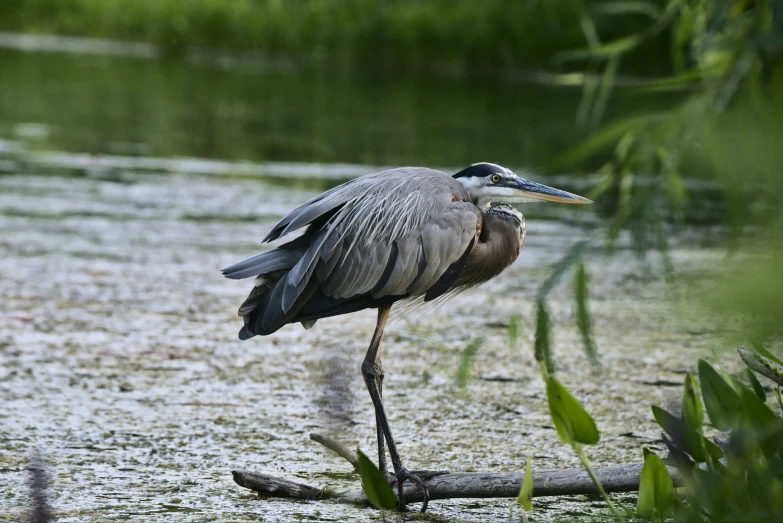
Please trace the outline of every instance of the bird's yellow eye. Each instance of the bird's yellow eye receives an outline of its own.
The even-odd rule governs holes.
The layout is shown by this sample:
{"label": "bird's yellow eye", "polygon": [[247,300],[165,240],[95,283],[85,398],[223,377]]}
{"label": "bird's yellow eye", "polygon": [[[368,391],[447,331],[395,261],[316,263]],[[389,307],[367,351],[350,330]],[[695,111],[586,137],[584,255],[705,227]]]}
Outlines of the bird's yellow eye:
{"label": "bird's yellow eye", "polygon": [[501,179],[501,176],[497,174],[496,174],[491,177],[491,181],[494,183],[499,183]]}

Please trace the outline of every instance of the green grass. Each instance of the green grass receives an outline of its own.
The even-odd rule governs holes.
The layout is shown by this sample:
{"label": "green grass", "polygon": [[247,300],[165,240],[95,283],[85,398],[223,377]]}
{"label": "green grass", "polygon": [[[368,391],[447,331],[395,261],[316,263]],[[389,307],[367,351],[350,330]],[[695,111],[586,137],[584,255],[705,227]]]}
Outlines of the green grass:
{"label": "green grass", "polygon": [[[375,68],[440,69],[468,68],[525,70],[550,65],[552,54],[565,49],[585,47],[576,1],[567,0],[393,0],[381,2],[372,0],[4,0],[0,4],[0,30],[7,31],[84,36],[157,43],[175,55],[191,45],[229,51],[253,51],[299,59],[323,59],[343,65]],[[607,15],[596,10],[589,12],[602,37],[607,40],[639,29],[650,22],[638,13]],[[656,61],[637,61],[638,68],[647,69]]]}

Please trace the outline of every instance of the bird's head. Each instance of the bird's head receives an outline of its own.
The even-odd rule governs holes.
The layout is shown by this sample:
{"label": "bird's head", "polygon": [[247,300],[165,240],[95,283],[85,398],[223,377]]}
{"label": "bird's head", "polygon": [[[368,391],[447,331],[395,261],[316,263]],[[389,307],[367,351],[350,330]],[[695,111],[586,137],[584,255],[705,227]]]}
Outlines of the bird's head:
{"label": "bird's head", "polygon": [[463,185],[469,194],[473,202],[480,208],[485,209],[493,202],[515,203],[537,201],[549,201],[561,203],[578,204],[593,203],[589,199],[522,178],[510,170],[495,164],[482,162],[473,165],[457,173],[453,177]]}

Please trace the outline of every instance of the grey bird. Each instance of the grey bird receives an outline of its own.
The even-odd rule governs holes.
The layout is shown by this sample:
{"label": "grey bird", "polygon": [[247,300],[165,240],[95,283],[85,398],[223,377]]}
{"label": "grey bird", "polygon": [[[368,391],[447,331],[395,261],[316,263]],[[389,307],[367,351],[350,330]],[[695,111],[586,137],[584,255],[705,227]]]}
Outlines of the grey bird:
{"label": "grey bird", "polygon": [[419,167],[394,168],[358,177],[309,200],[279,221],[262,241],[270,242],[306,226],[305,232],[294,240],[254,256],[223,270],[223,275],[233,279],[255,277],[255,286],[238,310],[245,323],[239,334],[241,340],[272,334],[286,324],[298,322],[309,329],[320,319],[367,309],[378,309],[377,324],[361,368],[375,411],[380,471],[387,473],[385,443],[388,447],[396,479],[401,510],[405,508],[403,485],[406,479],[422,487],[424,500],[421,511],[426,511],[429,495],[426,483],[403,466],[385,413],[382,398],[383,369],[381,363],[380,341],[393,304],[400,302],[416,305],[442,299],[479,285],[498,275],[518,257],[526,232],[524,216],[511,203],[540,200],[576,204],[592,203],[588,199],[519,177],[509,169],[490,163],[477,163],[451,176],[441,171]]}

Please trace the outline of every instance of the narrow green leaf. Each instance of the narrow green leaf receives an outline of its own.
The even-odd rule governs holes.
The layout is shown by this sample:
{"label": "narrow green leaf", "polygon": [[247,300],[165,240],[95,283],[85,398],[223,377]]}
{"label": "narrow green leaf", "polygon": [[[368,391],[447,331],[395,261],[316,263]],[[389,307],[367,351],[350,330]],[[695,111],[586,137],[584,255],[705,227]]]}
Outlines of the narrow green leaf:
{"label": "narrow green leaf", "polygon": [[653,24],[642,30],[632,35],[623,37],[613,41],[596,46],[592,45],[585,49],[563,51],[556,54],[554,59],[560,63],[575,60],[606,58],[631,51],[645,41],[655,36],[669,26],[671,19],[676,15],[679,10],[680,1],[670,2],[663,14],[657,18]]}
{"label": "narrow green leaf", "polygon": [[693,38],[693,31],[696,11],[685,4],[681,10],[678,18],[673,25],[672,36],[672,62],[678,72],[685,68],[685,57],[688,53],[687,50]]}
{"label": "narrow green leaf", "polygon": [[671,513],[674,500],[674,489],[671,477],[665,465],[657,455],[646,449],[644,463],[640,476],[640,485],[637,503],[637,513],[642,517],[650,519],[657,513],[664,517]]}
{"label": "narrow green leaf", "polygon": [[658,18],[661,14],[660,9],[653,4],[641,1],[611,1],[609,2],[602,2],[591,6],[591,10],[597,14],[610,16],[615,15],[638,14],[645,15],[654,20]]}
{"label": "narrow green leaf", "polygon": [[549,314],[546,305],[543,301],[539,301],[537,311],[535,339],[534,345],[535,351],[535,359],[542,367],[546,369],[547,374],[550,375],[554,373],[554,363],[552,358],[549,329]]}
{"label": "narrow green leaf", "polygon": [[607,163],[598,170],[596,174],[601,176],[599,180],[587,194],[587,198],[594,201],[596,200],[614,186],[615,180],[615,174],[614,165],[611,163]]}
{"label": "narrow green leaf", "polygon": [[457,372],[456,380],[456,385],[460,388],[464,388],[467,384],[471,377],[473,364],[476,353],[485,340],[481,337],[477,337],[472,340],[466,345],[461,354],[460,361],[460,365]]}
{"label": "narrow green leaf", "polygon": [[652,406],[652,412],[656,421],[667,434],[676,442],[681,444],[681,427],[680,420],[667,411],[657,406]]}
{"label": "narrow green leaf", "polygon": [[584,263],[580,262],[577,266],[575,277],[575,293],[577,313],[577,323],[582,339],[584,349],[594,372],[601,373],[601,365],[597,354],[597,350],[592,333],[592,323],[587,303],[588,299],[587,277]]}
{"label": "narrow green leaf", "polygon": [[683,438],[686,450],[698,462],[702,462],[707,461],[708,456],[705,447],[702,427],[704,418],[703,411],[699,395],[696,391],[697,387],[695,380],[689,373],[685,378],[681,409],[682,417],[681,419]]}
{"label": "narrow green leaf", "polygon": [[627,158],[629,153],[636,142],[637,138],[637,131],[628,131],[617,143],[615,150],[615,158],[621,162],[625,162]]}
{"label": "narrow green leaf", "polygon": [[702,434],[702,428],[704,416],[703,409],[699,395],[696,393],[697,387],[695,380],[689,373],[685,378],[683,395],[681,403],[682,417],[683,426],[686,430],[690,430],[698,434]]}
{"label": "narrow green leaf", "polygon": [[781,387],[779,386],[775,389],[775,393],[778,404],[781,410],[783,411],[783,395],[781,392]]}
{"label": "narrow green leaf", "polygon": [[547,384],[547,397],[552,419],[558,433],[563,441],[570,444],[580,443],[589,445],[597,443],[600,439],[600,435],[594,421],[577,399],[573,397],[561,383],[555,377],[549,377]]}
{"label": "narrow green leaf", "polygon": [[639,516],[648,519],[652,519],[655,511],[655,480],[654,473],[648,465],[647,458],[652,452],[647,452],[645,447],[645,461],[640,476],[640,481],[636,509]]}
{"label": "narrow green leaf", "polygon": [[705,448],[714,462],[718,461],[723,457],[724,453],[722,449],[712,441],[706,437],[703,439]]}
{"label": "narrow green leaf", "polygon": [[704,360],[699,360],[698,366],[701,389],[706,411],[712,424],[720,430],[727,430],[731,429],[737,417],[740,406],[740,398],[734,388],[708,363]]}
{"label": "narrow green leaf", "polygon": [[593,129],[597,128],[604,116],[607,104],[611,93],[615,83],[614,81],[619,64],[620,59],[619,55],[613,55],[608,58],[601,80],[593,107],[589,124],[589,128]]}
{"label": "narrow green leaf", "polygon": [[653,113],[631,118],[604,127],[599,131],[593,134],[589,138],[555,158],[547,167],[552,170],[559,170],[581,164],[598,153],[607,149],[616,143],[619,138],[629,131],[638,129],[650,124],[668,119],[669,113]]}
{"label": "narrow green leaf", "polygon": [[741,383],[740,398],[742,415],[749,423],[751,427],[760,432],[764,432],[767,424],[773,423],[781,421],[763,401],[749,388]]}
{"label": "narrow green leaf", "polygon": [[696,85],[702,78],[702,72],[698,70],[694,70],[675,75],[645,82],[632,90],[636,93],[655,93],[677,91],[682,91],[690,88]]}
{"label": "narrow green leaf", "polygon": [[519,494],[517,500],[520,505],[527,511],[531,511],[532,507],[533,480],[531,460],[528,455],[527,462]]}
{"label": "narrow green leaf", "polygon": [[756,377],[754,372],[750,368],[746,369],[746,374],[751,385],[751,388],[761,401],[766,401],[766,394],[763,387]]}
{"label": "narrow green leaf", "polygon": [[379,509],[394,509],[397,503],[397,498],[387,479],[367,456],[362,451],[357,451],[357,456],[359,464],[359,469],[362,480],[362,487],[366,496],[372,505]]}
{"label": "narrow green leaf", "polygon": [[558,284],[567,270],[579,261],[583,253],[589,245],[590,240],[585,240],[575,244],[555,266],[550,274],[539,289],[536,297],[538,301],[545,300],[547,296]]}
{"label": "narrow green leaf", "polygon": [[754,349],[762,356],[771,360],[775,362],[779,365],[783,366],[783,361],[782,361],[766,349],[766,348],[758,335],[755,335],[750,341]]}
{"label": "narrow green leaf", "polygon": [[519,314],[512,314],[509,319],[508,330],[508,337],[509,347],[513,354],[518,350],[521,326],[521,319]]}
{"label": "narrow green leaf", "polygon": [[587,78],[583,86],[582,93],[576,113],[575,121],[578,128],[582,129],[587,127],[588,120],[598,92],[599,86],[598,78],[592,75]]}
{"label": "narrow green leaf", "polygon": [[620,187],[618,215],[624,217],[631,215],[631,202],[634,185],[634,172],[630,167],[626,166],[621,170],[620,177]]}
{"label": "narrow green leaf", "polygon": [[706,461],[706,453],[703,441],[705,439],[698,433],[685,427],[683,421],[670,413],[659,407],[653,405],[652,410],[654,418],[678,447],[686,450],[695,462],[702,462]]}

